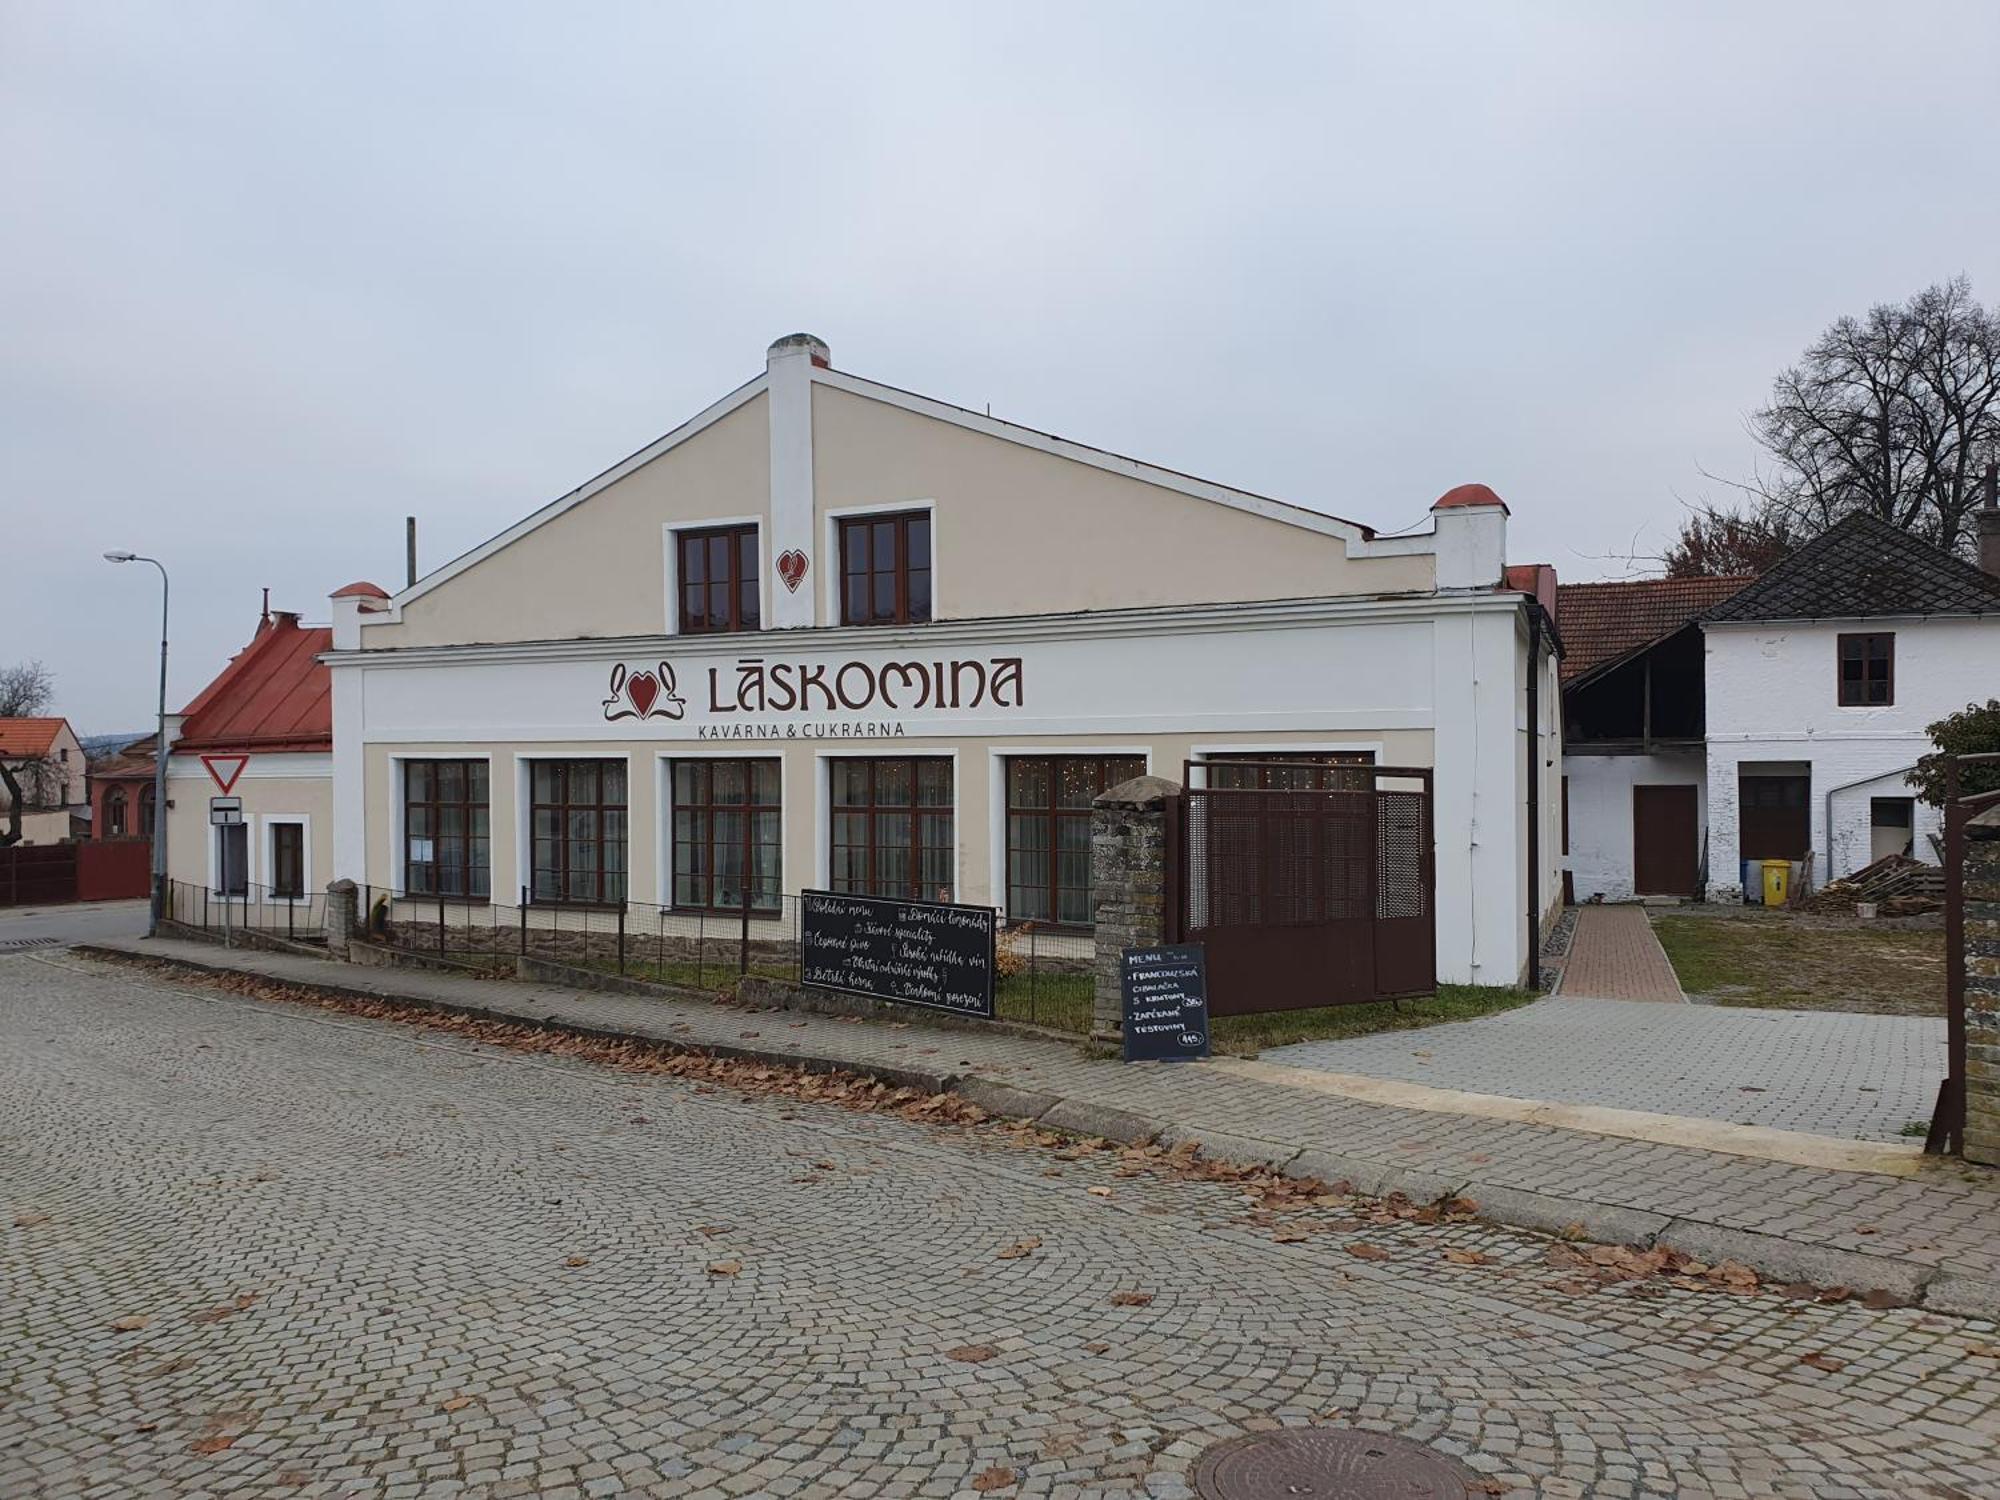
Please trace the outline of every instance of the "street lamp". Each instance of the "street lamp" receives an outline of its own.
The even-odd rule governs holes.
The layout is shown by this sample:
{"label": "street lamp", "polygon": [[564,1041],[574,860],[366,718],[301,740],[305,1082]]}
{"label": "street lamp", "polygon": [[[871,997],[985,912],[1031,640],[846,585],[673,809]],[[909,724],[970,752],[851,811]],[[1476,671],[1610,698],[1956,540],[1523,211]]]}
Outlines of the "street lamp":
{"label": "street lamp", "polygon": [[102,556],[111,563],[147,562],[158,568],[162,581],[162,615],[157,716],[154,819],[152,854],[153,873],[148,936],[155,936],[162,916],[167,873],[167,755],[166,715],[169,583],[167,570],[158,560],[128,551],[107,551]]}

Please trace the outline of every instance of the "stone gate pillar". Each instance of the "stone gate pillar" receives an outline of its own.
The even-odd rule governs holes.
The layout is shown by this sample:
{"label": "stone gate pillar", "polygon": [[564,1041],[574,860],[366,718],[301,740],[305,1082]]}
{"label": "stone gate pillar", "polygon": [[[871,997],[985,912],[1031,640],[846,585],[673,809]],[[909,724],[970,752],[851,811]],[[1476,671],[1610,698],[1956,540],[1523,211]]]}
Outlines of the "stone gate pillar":
{"label": "stone gate pillar", "polygon": [[1125,947],[1159,945],[1166,937],[1169,901],[1175,898],[1166,881],[1167,820],[1182,787],[1171,781],[1148,774],[1123,783],[1095,797],[1091,817],[1091,866],[1095,952],[1092,1037],[1101,1040],[1116,1040],[1121,1032],[1120,957]]}
{"label": "stone gate pillar", "polygon": [[357,888],[354,881],[345,878],[333,881],[327,889],[323,923],[326,946],[331,956],[344,960],[349,957],[349,940],[355,934],[357,909]]}
{"label": "stone gate pillar", "polygon": [[1972,819],[1966,830],[1962,884],[1966,1050],[1966,1115],[1962,1152],[1967,1160],[2000,1167],[2000,808]]}

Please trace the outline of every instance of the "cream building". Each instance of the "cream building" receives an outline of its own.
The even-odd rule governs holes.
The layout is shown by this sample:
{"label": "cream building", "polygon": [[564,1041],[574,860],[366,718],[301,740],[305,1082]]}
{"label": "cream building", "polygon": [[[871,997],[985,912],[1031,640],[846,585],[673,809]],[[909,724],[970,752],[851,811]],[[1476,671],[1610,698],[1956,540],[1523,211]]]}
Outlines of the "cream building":
{"label": "cream building", "polygon": [[1185,763],[1272,757],[1434,767],[1438,973],[1448,982],[1515,983],[1559,893],[1558,701],[1552,648],[1532,596],[1508,585],[1505,505],[1481,485],[1439,499],[1430,532],[1402,537],[1043,434],[835,370],[821,342],[798,334],[771,346],[764,372],[653,444],[391,598],[345,592],[332,600],[332,874],[403,895],[733,911],[803,889],[833,888],[995,905],[1008,921],[1088,921],[1088,798],[1142,770],[1182,781]]}

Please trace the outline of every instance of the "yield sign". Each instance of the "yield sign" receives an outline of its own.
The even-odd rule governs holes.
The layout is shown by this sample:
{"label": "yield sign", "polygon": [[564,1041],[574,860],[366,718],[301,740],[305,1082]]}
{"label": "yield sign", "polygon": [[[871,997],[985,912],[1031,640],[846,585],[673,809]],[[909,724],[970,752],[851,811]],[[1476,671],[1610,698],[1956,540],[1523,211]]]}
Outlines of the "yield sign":
{"label": "yield sign", "polygon": [[202,755],[200,759],[211,778],[225,796],[230,793],[247,764],[249,755]]}

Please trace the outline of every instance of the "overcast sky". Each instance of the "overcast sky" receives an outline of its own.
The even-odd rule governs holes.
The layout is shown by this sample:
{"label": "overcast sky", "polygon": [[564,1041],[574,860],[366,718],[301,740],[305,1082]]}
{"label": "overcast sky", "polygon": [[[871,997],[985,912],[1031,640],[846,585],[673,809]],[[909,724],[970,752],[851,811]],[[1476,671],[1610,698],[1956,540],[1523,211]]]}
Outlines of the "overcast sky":
{"label": "overcast sky", "polygon": [[0,661],[40,657],[58,674],[58,707],[86,734],[149,728],[154,699],[157,574],[100,560],[107,547],[159,555],[174,572],[172,707],[179,708],[249,635],[260,594],[323,621],[329,591],[356,578],[401,583],[403,515],[419,514],[428,569],[640,447],[759,370],[770,339],[801,328],[827,339],[841,368],[1200,475],[1399,530],[1453,483],[1486,481],[1512,504],[1514,561],[1551,560],[1566,579],[1624,575],[1669,538],[1683,504],[1754,461],[1742,422],[1778,371],[1831,319],[1964,271],[1986,301],[1999,296],[2000,5],[1628,5],[741,4],[0,2]]}

